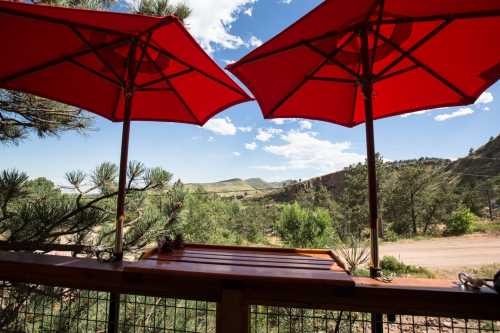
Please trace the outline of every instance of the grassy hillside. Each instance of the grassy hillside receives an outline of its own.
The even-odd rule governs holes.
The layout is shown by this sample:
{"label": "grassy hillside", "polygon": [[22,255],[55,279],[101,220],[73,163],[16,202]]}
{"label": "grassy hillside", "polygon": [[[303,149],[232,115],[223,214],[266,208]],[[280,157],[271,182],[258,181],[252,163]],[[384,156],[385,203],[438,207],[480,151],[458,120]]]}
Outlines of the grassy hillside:
{"label": "grassy hillside", "polygon": [[283,187],[286,182],[267,182],[259,178],[252,178],[244,180],[239,178],[235,178],[218,182],[208,183],[196,183],[186,184],[187,188],[193,189],[200,188],[209,193],[215,193],[224,197],[250,197],[261,196],[272,191]]}
{"label": "grassy hillside", "polygon": [[452,162],[444,171],[444,175],[449,181],[454,183],[459,186],[476,186],[481,185],[485,182],[490,181],[500,180],[500,135],[495,138],[492,138],[485,144],[465,157]]}
{"label": "grassy hillside", "polygon": [[[453,161],[447,159],[431,158],[422,158],[418,159],[388,162],[384,163],[389,177],[397,174],[398,170],[412,164],[417,163],[425,165],[425,171],[437,183],[444,182],[448,182],[456,186],[470,186],[475,187],[480,186],[488,181],[492,181],[500,185],[500,135],[495,138],[491,138],[488,142],[467,156]],[[317,188],[322,186],[329,190],[334,197],[343,191],[345,179],[346,170],[340,171],[317,177],[298,183],[287,185],[281,190],[274,191],[265,197],[276,201],[285,202],[294,200],[296,194],[305,188]]]}

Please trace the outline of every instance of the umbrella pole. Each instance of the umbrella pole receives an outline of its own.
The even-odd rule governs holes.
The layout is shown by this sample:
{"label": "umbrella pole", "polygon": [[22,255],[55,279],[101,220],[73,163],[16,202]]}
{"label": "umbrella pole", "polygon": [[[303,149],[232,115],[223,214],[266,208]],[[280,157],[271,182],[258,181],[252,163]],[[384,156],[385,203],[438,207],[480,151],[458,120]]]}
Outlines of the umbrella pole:
{"label": "umbrella pole", "polygon": [[[373,84],[371,70],[368,37],[368,26],[360,31],[361,45],[361,56],[363,72],[361,82],[364,100],[366,135],[368,183],[369,217],[371,244],[371,258],[370,277],[375,278],[380,277],[378,236],[378,218],[376,164],[373,117]],[[371,329],[373,333],[383,333],[382,314],[378,313],[371,313]]]}
{"label": "umbrella pole", "polygon": [[126,96],[126,104],[125,109],[126,118],[123,123],[122,134],[121,157],[120,162],[118,191],[117,204],[116,227],[115,245],[113,254],[116,261],[121,261],[123,258],[123,228],[125,217],[125,203],[126,181],[127,168],[130,127],[130,110],[131,98]]}
{"label": "umbrella pole", "polygon": [[[132,42],[127,62],[129,76],[124,91],[125,98],[123,127],[122,128],[122,138],[119,177],[117,204],[116,226],[115,237],[115,245],[113,253],[113,262],[121,262],[123,259],[123,227],[125,219],[125,210],[126,182],[128,158],[131,113],[132,111],[132,101],[134,93],[134,84],[135,78],[132,74],[136,69],[135,58],[137,43],[134,39]],[[118,333],[120,304],[120,293],[110,293],[108,325],[108,333]]]}
{"label": "umbrella pole", "polygon": [[374,137],[373,112],[373,106],[372,102],[373,92],[373,84],[369,59],[368,41],[367,28],[362,30],[360,34],[361,38],[361,53],[363,73],[361,78],[361,82],[364,100],[366,135],[367,156],[369,207],[369,221],[371,233],[371,261],[370,274],[372,278],[378,277],[380,272],[379,263],[378,234],[378,219],[376,165]]}
{"label": "umbrella pole", "polygon": [[[373,278],[379,277],[380,273],[379,261],[378,228],[377,184],[376,173],[376,161],[374,139],[374,131],[373,120],[371,110],[366,111],[366,134],[368,179],[369,209],[370,234],[371,246],[371,259],[370,276]],[[371,109],[371,98],[365,101],[365,109]]]}
{"label": "umbrella pole", "polygon": [[[121,262],[123,258],[123,228],[125,217],[125,203],[126,181],[128,157],[129,138],[130,130],[130,124],[131,104],[132,100],[131,95],[125,97],[125,118],[122,129],[122,136],[121,153],[119,175],[118,195],[117,200],[116,230],[115,235],[115,245],[113,253],[113,262]],[[118,326],[120,306],[120,294],[116,293],[111,293],[109,306],[108,331],[110,333],[117,333],[119,325]]]}

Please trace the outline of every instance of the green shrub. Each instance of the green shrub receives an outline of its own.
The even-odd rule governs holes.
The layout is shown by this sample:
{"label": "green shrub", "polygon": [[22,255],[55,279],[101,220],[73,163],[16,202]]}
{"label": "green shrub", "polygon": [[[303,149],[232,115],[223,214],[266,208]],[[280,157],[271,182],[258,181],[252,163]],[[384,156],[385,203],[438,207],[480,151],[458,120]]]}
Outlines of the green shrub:
{"label": "green shrub", "polygon": [[451,216],[446,223],[446,228],[444,231],[444,235],[450,236],[457,235],[462,235],[467,233],[471,231],[473,225],[477,217],[472,213],[470,209],[466,208],[461,208],[453,212]]}
{"label": "green shrub", "polygon": [[395,257],[391,256],[384,256],[381,261],[380,265],[382,269],[385,274],[393,274],[397,276],[409,276],[409,275],[417,277],[433,278],[434,274],[425,268],[418,266],[411,265],[407,265],[402,262],[398,261]]}
{"label": "green shrub", "polygon": [[405,270],[406,266],[406,265],[396,259],[395,257],[391,256],[384,256],[380,263],[381,268],[386,271],[397,273],[399,273]]}
{"label": "green shrub", "polygon": [[391,229],[385,230],[383,240],[389,242],[395,242],[399,240],[400,240],[401,237],[395,232]]}
{"label": "green shrub", "polygon": [[313,247],[321,248],[326,247],[332,244],[333,229],[331,216],[327,210],[323,208],[306,208],[302,207],[297,203],[285,205],[279,220],[278,228],[279,234],[282,239],[288,246],[295,247],[304,247],[308,248]]}

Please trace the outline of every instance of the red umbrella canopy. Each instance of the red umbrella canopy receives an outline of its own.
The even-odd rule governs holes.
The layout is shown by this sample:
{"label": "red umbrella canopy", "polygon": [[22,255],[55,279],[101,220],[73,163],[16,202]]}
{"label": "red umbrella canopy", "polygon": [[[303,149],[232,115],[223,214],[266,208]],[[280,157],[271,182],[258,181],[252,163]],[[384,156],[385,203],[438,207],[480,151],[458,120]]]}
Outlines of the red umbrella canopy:
{"label": "red umbrella canopy", "polygon": [[248,96],[201,48],[186,30],[181,22],[175,17],[158,18],[127,14],[74,9],[0,1],[0,37],[4,45],[0,54],[0,87],[27,92],[80,107],[114,121],[122,121],[125,117],[125,95],[133,94],[130,120],[148,120],[203,124],[211,117],[231,105],[250,100]]}
{"label": "red umbrella canopy", "polygon": [[[500,0],[421,0],[415,1],[393,0],[327,0],[280,34],[227,68],[245,83],[255,96],[266,118],[300,117],[327,121],[350,127],[365,122],[365,113],[361,86],[363,80],[370,80],[373,84],[373,119],[430,108],[468,104],[474,102],[481,92],[500,78],[500,44],[498,38],[500,27]],[[369,59],[367,66],[362,65],[362,35],[361,31],[366,31]]]}

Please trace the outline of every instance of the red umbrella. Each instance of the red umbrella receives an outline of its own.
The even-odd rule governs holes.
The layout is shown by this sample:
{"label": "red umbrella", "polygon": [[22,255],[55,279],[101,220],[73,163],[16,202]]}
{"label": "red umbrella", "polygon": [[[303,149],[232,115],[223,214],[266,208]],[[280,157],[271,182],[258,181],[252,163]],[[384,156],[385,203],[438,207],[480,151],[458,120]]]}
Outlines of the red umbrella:
{"label": "red umbrella", "polygon": [[114,254],[120,260],[122,255],[122,233],[130,120],[163,121],[188,123],[202,125],[215,114],[234,104],[250,100],[248,96],[200,47],[177,18],[172,16],[160,18],[118,13],[74,9],[0,1],[0,38],[4,44],[0,57],[0,87],[27,92],[79,107],[102,116],[114,122],[124,122],[123,127],[117,210],[117,236]]}
{"label": "red umbrella", "polygon": [[327,121],[350,127],[366,122],[368,159],[370,222],[372,245],[372,275],[378,274],[377,203],[373,119],[381,118],[424,109],[473,103],[483,91],[500,77],[500,45],[497,34],[500,29],[500,0],[422,0],[414,1],[392,0],[327,0],[284,31],[228,68],[245,83],[255,96],[266,118],[300,117]]}

